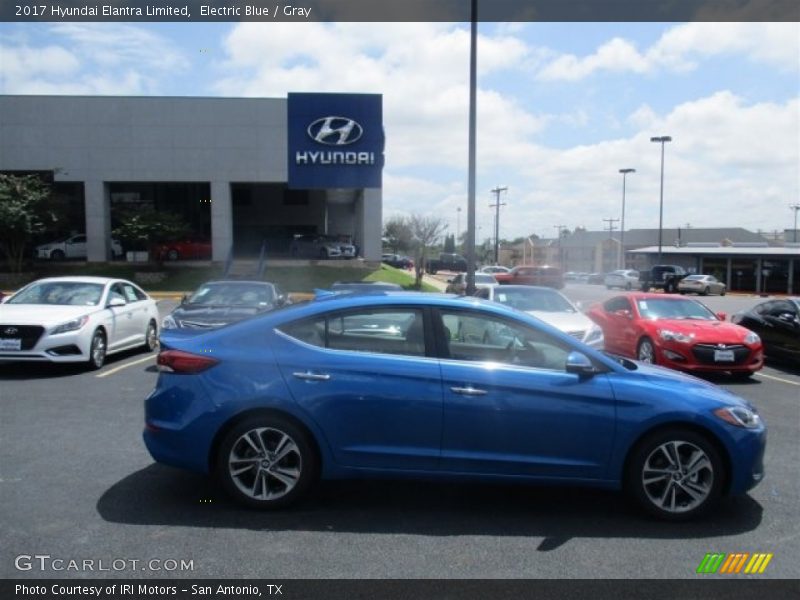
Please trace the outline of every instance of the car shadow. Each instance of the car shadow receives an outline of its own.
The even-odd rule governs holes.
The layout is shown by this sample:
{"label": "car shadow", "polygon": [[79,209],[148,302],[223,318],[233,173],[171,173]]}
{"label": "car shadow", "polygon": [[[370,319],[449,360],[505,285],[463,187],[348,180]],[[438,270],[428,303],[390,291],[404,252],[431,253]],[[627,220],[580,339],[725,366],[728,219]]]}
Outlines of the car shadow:
{"label": "car shadow", "polygon": [[799,365],[788,360],[769,358],[766,359],[767,366],[786,375],[791,375],[800,376],[800,365]]}
{"label": "car shadow", "polygon": [[[91,371],[81,363],[58,363],[23,361],[0,363],[0,381],[9,380],[51,379],[74,376],[90,373],[102,373],[102,370]],[[104,370],[137,355],[147,356],[136,348],[107,356]]]}
{"label": "car shadow", "polygon": [[739,534],[756,529],[761,523],[763,508],[747,495],[726,499],[709,515],[699,520],[686,523],[668,523],[649,518],[628,503],[622,494],[603,490],[515,485],[368,480],[327,482],[319,484],[307,500],[290,509],[278,511],[259,511],[242,507],[228,498],[211,477],[153,464],[115,483],[97,502],[97,510],[104,520],[115,523],[277,531],[337,531],[353,533],[413,534],[433,536],[479,535],[544,537],[538,551],[554,550],[575,538],[644,538],[667,539],[705,538]]}

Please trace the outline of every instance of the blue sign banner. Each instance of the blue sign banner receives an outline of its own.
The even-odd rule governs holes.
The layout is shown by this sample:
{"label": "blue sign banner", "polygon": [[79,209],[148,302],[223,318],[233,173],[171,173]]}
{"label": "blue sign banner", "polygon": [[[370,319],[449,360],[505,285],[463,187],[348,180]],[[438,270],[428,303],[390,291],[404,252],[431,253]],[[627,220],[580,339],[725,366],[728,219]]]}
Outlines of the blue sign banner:
{"label": "blue sign banner", "polygon": [[377,94],[289,93],[288,98],[288,188],[293,189],[347,188],[380,188],[382,184],[384,138],[382,118],[382,96]]}

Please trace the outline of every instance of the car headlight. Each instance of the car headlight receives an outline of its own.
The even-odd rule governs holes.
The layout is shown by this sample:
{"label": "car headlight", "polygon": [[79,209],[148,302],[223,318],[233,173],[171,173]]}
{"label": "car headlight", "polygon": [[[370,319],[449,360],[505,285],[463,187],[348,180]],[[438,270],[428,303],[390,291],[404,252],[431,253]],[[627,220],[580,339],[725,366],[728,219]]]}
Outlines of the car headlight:
{"label": "car headlight", "polygon": [[659,330],[658,334],[661,339],[667,341],[675,341],[681,343],[691,343],[694,338],[694,334],[684,334],[679,332],[675,332],[670,330]]}
{"label": "car headlight", "polygon": [[714,415],[733,426],[751,429],[758,428],[761,424],[761,419],[757,412],[753,409],[737,406],[732,407],[725,407],[717,409],[713,411]]}
{"label": "car headlight", "polygon": [[751,345],[756,344],[761,342],[760,338],[756,333],[751,331],[745,336],[744,341],[747,344]]}
{"label": "car headlight", "polygon": [[594,324],[590,328],[584,338],[584,343],[589,344],[595,344],[599,342],[604,340],[604,336],[603,331],[598,325]]}
{"label": "car headlight", "polygon": [[177,322],[175,320],[171,315],[167,315],[162,321],[162,329],[174,329],[178,328]]}
{"label": "car headlight", "polygon": [[50,332],[51,335],[55,334],[59,334],[78,330],[82,328],[89,320],[89,316],[85,315],[54,327]]}

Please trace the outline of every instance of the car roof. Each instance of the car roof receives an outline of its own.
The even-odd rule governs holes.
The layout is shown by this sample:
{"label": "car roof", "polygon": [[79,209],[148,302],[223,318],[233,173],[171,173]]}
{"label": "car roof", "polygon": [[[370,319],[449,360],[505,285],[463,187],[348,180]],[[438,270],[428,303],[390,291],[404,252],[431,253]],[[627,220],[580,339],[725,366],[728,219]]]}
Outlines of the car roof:
{"label": "car roof", "polygon": [[681,300],[697,301],[696,299],[687,297],[682,295],[665,294],[659,293],[631,292],[629,292],[621,295],[631,298],[635,300],[660,299],[676,301]]}
{"label": "car roof", "polygon": [[259,285],[274,286],[275,283],[256,280],[240,279],[225,279],[223,280],[211,280],[203,283],[200,285],[223,284],[244,284]]}
{"label": "car roof", "polygon": [[93,276],[62,276],[58,277],[51,277],[43,278],[30,283],[56,282],[92,283],[105,285],[109,283],[117,282],[134,283],[123,279]]}

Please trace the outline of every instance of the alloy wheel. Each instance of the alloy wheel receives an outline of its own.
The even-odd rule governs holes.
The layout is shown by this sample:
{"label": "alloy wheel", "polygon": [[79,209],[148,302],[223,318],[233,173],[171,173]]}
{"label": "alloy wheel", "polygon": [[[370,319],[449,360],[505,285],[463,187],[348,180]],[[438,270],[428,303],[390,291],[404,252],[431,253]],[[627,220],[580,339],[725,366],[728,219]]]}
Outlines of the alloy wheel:
{"label": "alloy wheel", "polygon": [[672,514],[686,513],[695,510],[707,500],[712,492],[715,476],[713,464],[706,452],[693,443],[682,440],[671,440],[659,445],[647,456],[641,474],[641,484],[647,499],[659,510]]}
{"label": "alloy wheel", "polygon": [[294,439],[288,434],[276,428],[260,427],[245,432],[233,444],[227,460],[228,473],[232,482],[240,493],[246,497],[261,502],[278,500],[290,493],[297,485],[301,478],[303,466],[301,451]]}
{"label": "alloy wheel", "polygon": [[653,343],[646,339],[640,343],[639,348],[637,353],[637,357],[640,362],[651,364],[655,364],[655,350],[652,344]]}

